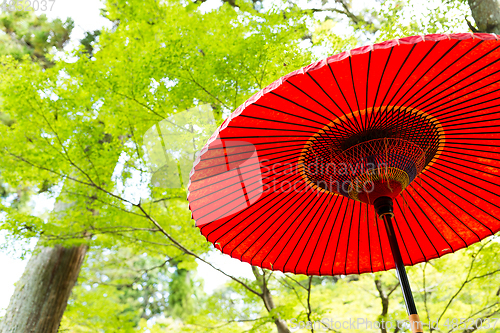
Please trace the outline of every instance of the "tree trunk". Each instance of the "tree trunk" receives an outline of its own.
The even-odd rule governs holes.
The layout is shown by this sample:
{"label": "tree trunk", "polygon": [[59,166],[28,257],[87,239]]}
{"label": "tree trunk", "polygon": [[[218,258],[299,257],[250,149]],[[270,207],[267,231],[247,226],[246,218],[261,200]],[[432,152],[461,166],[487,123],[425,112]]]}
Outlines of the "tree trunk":
{"label": "tree trunk", "polygon": [[61,246],[39,248],[39,252],[31,257],[21,279],[17,282],[16,287],[5,316],[0,324],[0,333],[56,333],[58,329],[72,289],[76,282],[87,250],[86,244],[68,249]]}
{"label": "tree trunk", "polygon": [[[262,293],[261,297],[265,306],[267,311],[270,312],[275,309],[275,305],[271,294],[269,289],[268,289],[266,280],[264,275],[260,273],[256,266],[252,266],[252,271],[258,282],[261,288]],[[285,321],[279,318],[279,315],[274,315],[274,322],[277,328],[278,333],[291,333]]]}
{"label": "tree trunk", "polygon": [[[269,290],[266,285],[265,291],[263,293],[263,299],[267,309],[270,311],[275,308],[274,302],[271,294]],[[290,333],[290,331],[285,321],[281,319],[277,316],[274,321],[277,328],[278,333]]]}
{"label": "tree trunk", "polygon": [[[381,317],[385,319],[387,317],[389,306],[389,298],[387,294],[383,288],[382,281],[381,283],[380,277],[377,276],[374,281],[375,281],[375,285],[381,299],[382,309]],[[387,330],[385,325],[380,326],[381,333],[387,333]]]}
{"label": "tree trunk", "polygon": [[[14,293],[11,299],[4,318],[0,324],[0,333],[57,333],[72,290],[77,280],[88,249],[87,245],[74,246],[69,248],[58,245],[51,247],[45,247],[37,245],[37,250],[28,262],[22,277],[17,283]],[[64,217],[67,212],[75,209],[75,198],[69,193],[75,189],[72,187],[80,184],[66,180],[63,186],[63,190],[58,196],[51,214],[55,219]],[[108,163],[109,168],[102,174],[110,178],[118,159],[118,155],[113,163]],[[110,142],[111,137],[107,133],[99,143]],[[82,230],[82,236],[88,239],[92,236],[89,232]],[[99,212],[88,207],[87,210],[98,216]],[[87,203],[91,203],[95,200],[90,194]],[[100,144],[93,149],[101,149]]]}
{"label": "tree trunk", "polygon": [[491,33],[500,34],[500,0],[467,0],[477,27],[477,30],[469,24],[472,30],[476,32],[484,32]]}

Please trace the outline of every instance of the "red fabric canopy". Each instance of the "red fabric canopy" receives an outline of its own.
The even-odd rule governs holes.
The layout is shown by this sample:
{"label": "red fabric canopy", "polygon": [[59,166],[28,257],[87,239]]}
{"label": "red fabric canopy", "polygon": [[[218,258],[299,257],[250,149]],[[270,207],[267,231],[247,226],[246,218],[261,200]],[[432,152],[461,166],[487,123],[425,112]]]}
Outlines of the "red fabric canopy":
{"label": "red fabric canopy", "polygon": [[432,126],[438,147],[425,169],[395,200],[395,218],[397,238],[405,266],[439,257],[470,245],[500,230],[500,169],[500,53],[500,42],[497,36],[486,34],[437,34],[409,37],[355,49],[319,61],[279,79],[252,97],[230,115],[210,139],[196,161],[190,177],[188,198],[193,217],[202,234],[218,249],[234,258],[269,269],[311,275],[355,274],[387,270],[395,267],[383,221],[376,216],[372,206],[323,189],[309,182],[299,162],[313,139],[326,134],[326,125],[340,137],[351,137],[367,131],[377,120],[377,114],[385,114],[377,123],[387,127],[396,123],[402,114],[410,115],[403,125],[415,135],[422,132],[415,124],[419,118]]}

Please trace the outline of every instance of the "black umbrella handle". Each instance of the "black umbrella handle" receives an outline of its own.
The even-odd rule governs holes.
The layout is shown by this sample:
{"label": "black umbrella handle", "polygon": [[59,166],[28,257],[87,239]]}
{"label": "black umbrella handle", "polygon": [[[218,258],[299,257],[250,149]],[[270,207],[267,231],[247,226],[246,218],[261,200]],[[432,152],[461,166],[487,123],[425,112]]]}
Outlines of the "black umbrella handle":
{"label": "black umbrella handle", "polygon": [[381,197],[374,201],[374,205],[378,215],[383,219],[393,256],[396,268],[396,273],[399,280],[406,306],[412,332],[423,332],[421,322],[417,312],[411,289],[407,274],[403,262],[397,240],[392,219],[394,215],[393,210],[393,203],[391,198],[387,197]]}

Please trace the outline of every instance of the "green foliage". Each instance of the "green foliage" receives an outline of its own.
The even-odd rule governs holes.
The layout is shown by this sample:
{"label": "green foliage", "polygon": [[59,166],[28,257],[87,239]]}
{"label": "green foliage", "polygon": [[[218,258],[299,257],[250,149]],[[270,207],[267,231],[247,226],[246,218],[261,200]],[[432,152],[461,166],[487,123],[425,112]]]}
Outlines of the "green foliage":
{"label": "green foliage", "polygon": [[85,37],[81,40],[80,41],[81,45],[84,46],[85,50],[90,57],[93,56],[94,50],[94,46],[92,46],[96,43],[97,39],[101,32],[100,30],[95,30],[92,32],[85,32]]}
{"label": "green foliage", "polygon": [[0,36],[0,55],[12,55],[16,60],[21,60],[27,55],[44,67],[53,65],[53,62],[48,54],[52,53],[53,49],[62,50],[65,44],[69,41],[69,37],[74,26],[73,22],[70,18],[64,22],[59,19],[49,21],[45,15],[36,16],[33,12],[25,11],[15,11],[11,12],[5,12],[0,15],[0,29],[4,32]]}
{"label": "green foliage", "polygon": [[468,6],[457,2],[443,3],[436,1],[432,1],[423,3],[407,0],[400,1],[386,0],[382,5],[381,9],[378,13],[378,17],[382,23],[377,37],[377,41],[381,41],[408,36],[415,35],[439,33],[450,33],[461,32],[468,29],[464,19],[464,12],[468,13]]}
{"label": "green foliage", "polygon": [[123,302],[121,293],[117,293],[116,288],[101,285],[97,287],[87,290],[77,286],[73,290],[72,298],[69,302],[65,315],[61,324],[61,328],[71,327],[70,332],[80,333],[89,332],[136,332],[135,328],[138,323],[137,313],[131,310],[131,305]]}
{"label": "green foliage", "polygon": [[343,31],[336,27],[343,26],[338,16],[332,17],[327,16],[325,20],[316,23],[312,39],[313,45],[319,45],[325,48],[327,53],[321,55],[326,56],[367,44],[367,42],[379,42],[396,38],[402,38],[407,36],[438,33],[454,33],[468,30],[467,24],[463,17],[469,15],[470,10],[467,5],[458,1],[443,1],[434,0],[425,2],[409,0],[384,0],[372,7],[366,7],[358,13],[350,13],[355,17],[348,22],[352,30]]}
{"label": "green foliage", "polygon": [[159,253],[152,251],[148,253],[137,254],[137,250],[129,247],[118,247],[113,249],[100,250],[95,248],[90,251],[79,278],[80,284],[74,288],[74,293],[66,311],[65,320],[61,327],[67,327],[76,332],[86,332],[86,329],[107,331],[121,327],[118,331],[128,332],[136,328],[144,321],[164,315],[172,315],[180,318],[193,314],[197,309],[193,296],[202,297],[201,284],[192,277],[190,272],[184,269],[177,269],[177,263]]}
{"label": "green foliage", "polygon": [[194,282],[191,277],[192,272],[182,268],[177,268],[175,271],[169,284],[169,291],[170,291],[168,299],[169,312],[173,318],[185,318],[190,315],[194,314],[197,301]]}
{"label": "green foliage", "polygon": [[[147,285],[138,290],[131,287],[119,289],[100,281],[95,285],[86,285],[84,273],[67,313],[65,324],[78,330],[104,330],[123,320],[122,330],[143,325],[142,319],[161,313],[183,318],[197,311],[192,293],[199,288],[186,269],[195,269],[193,258],[185,255],[157,227],[190,250],[200,254],[208,251],[209,247],[193,226],[187,206],[185,189],[158,189],[148,184],[148,171],[142,147],[142,137],[147,130],[172,114],[200,104],[209,104],[215,110],[216,118],[234,109],[252,94],[290,70],[298,68],[311,62],[310,56],[297,47],[306,28],[302,19],[292,7],[284,16],[281,11],[257,12],[250,8],[246,11],[225,5],[218,10],[202,14],[197,9],[174,3],[143,2],[140,6],[123,1],[107,3],[107,17],[119,23],[113,31],[102,31],[97,42],[93,42],[93,57],[87,57],[88,45],[77,54],[78,60],[73,63],[59,62],[43,71],[36,65],[4,57],[0,71],[0,93],[3,97],[2,112],[15,121],[12,125],[0,125],[0,167],[10,171],[4,175],[6,185],[14,187],[23,186],[57,196],[56,209],[45,219],[30,218],[5,208],[7,216],[1,227],[17,237],[39,237],[42,244],[60,243],[67,246],[88,243],[95,255],[109,248],[114,253],[123,245],[135,253],[147,253],[162,258],[175,258],[178,264],[173,276],[168,278],[157,272],[147,278]],[[153,290],[159,286],[157,279],[169,279],[170,293],[157,299]],[[121,262],[112,275],[114,280],[131,279],[126,272],[125,260]],[[137,185],[146,189],[142,195],[129,195]],[[97,300],[105,294],[104,309]],[[90,276],[97,277],[107,270],[103,266],[100,273]],[[159,224],[154,227],[150,213]],[[91,258],[86,265],[94,265]],[[143,302],[151,300],[146,308]]]}

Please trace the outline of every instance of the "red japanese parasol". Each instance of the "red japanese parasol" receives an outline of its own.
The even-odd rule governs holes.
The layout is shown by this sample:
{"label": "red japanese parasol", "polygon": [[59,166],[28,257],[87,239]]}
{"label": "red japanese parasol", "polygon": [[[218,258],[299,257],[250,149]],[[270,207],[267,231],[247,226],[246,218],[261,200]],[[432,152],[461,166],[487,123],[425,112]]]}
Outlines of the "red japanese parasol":
{"label": "red japanese parasol", "polygon": [[499,183],[500,171],[500,65],[500,42],[495,34],[436,34],[397,39],[348,51],[312,64],[279,79],[249,99],[226,119],[202,150],[191,172],[188,198],[193,217],[202,234],[219,249],[232,257],[267,269],[310,275],[358,274],[397,269],[411,322],[418,319],[404,265],[414,265],[466,247],[500,231]]}

